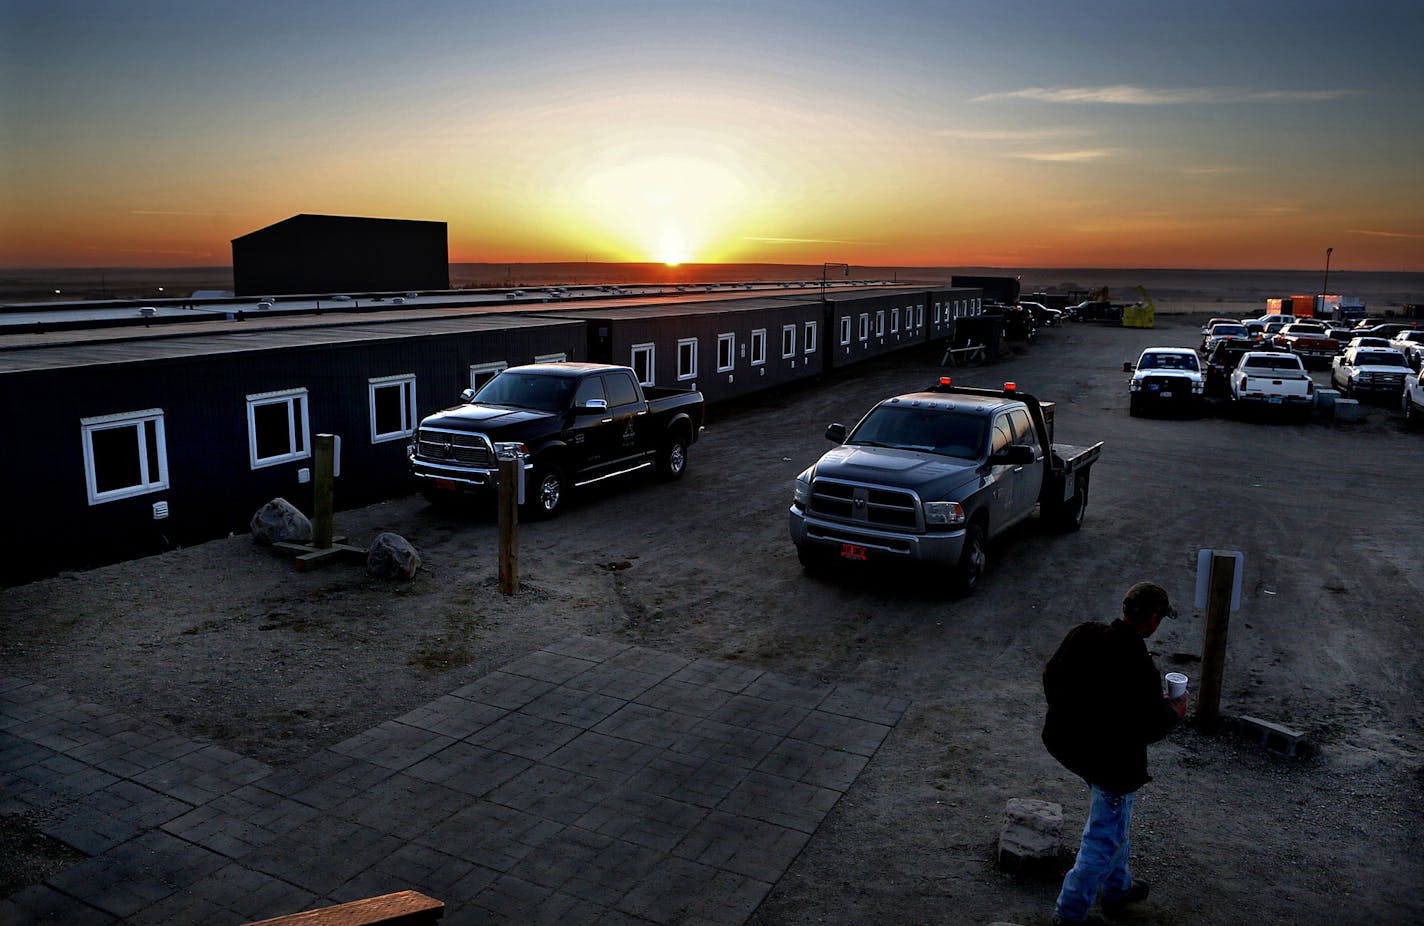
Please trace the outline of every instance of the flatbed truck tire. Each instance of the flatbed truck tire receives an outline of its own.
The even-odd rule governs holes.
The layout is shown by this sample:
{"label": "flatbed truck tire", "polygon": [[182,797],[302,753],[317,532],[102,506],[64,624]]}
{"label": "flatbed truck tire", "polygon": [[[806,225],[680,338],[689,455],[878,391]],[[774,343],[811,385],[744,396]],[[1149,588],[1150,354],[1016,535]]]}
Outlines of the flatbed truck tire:
{"label": "flatbed truck tire", "polygon": [[975,591],[983,577],[987,564],[987,534],[981,521],[971,521],[967,527],[960,558],[953,568],[951,579],[951,589],[958,597],[967,597]]}

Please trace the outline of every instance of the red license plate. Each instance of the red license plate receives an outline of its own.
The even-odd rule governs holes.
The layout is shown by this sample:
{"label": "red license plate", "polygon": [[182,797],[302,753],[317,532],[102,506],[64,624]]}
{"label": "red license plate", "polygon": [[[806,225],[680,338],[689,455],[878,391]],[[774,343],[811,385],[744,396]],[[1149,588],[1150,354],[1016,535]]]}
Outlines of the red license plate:
{"label": "red license plate", "polygon": [[843,543],[840,549],[840,557],[850,559],[864,561],[867,559],[867,548],[862,545]]}
{"label": "red license plate", "polygon": [[440,479],[436,478],[434,482],[435,487],[442,490],[451,491],[456,491],[456,485],[453,480],[445,479]]}

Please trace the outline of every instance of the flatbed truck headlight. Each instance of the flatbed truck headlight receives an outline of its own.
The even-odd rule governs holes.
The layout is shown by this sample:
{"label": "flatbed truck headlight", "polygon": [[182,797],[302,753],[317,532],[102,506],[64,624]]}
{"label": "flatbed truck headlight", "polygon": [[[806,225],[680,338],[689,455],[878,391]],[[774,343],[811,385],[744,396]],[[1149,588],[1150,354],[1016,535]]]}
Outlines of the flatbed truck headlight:
{"label": "flatbed truck headlight", "polygon": [[804,509],[809,509],[811,498],[811,482],[809,470],[797,476],[794,485],[794,504]]}
{"label": "flatbed truck headlight", "polygon": [[965,522],[965,515],[962,507],[958,502],[936,501],[923,503],[925,522],[929,525],[957,525]]}

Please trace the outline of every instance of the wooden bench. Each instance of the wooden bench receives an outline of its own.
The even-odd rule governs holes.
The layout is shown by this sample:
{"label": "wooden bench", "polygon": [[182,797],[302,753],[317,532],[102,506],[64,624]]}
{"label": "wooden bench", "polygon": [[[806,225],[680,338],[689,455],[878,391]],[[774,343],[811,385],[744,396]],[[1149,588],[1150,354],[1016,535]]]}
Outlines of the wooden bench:
{"label": "wooden bench", "polygon": [[245,926],[432,926],[444,914],[444,904],[418,892],[408,890],[380,896],[249,923]]}
{"label": "wooden bench", "polygon": [[962,365],[971,362],[984,360],[986,345],[977,343],[969,343],[962,347],[948,347],[941,361],[942,366]]}

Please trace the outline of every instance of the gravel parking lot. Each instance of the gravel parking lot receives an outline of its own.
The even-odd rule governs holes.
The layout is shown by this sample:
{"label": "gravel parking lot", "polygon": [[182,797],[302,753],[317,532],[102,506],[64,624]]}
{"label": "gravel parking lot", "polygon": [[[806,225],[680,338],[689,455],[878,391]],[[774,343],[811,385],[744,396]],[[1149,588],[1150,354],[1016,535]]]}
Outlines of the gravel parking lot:
{"label": "gravel parking lot", "polygon": [[242,537],[5,590],[0,605],[0,669],[207,739],[271,764],[287,764],[452,690],[521,655],[577,632],[680,654],[716,657],[911,700],[899,725],[754,916],[752,923],[1046,923],[1058,882],[1000,873],[992,859],[1005,801],[1029,796],[1063,803],[1066,841],[1074,843],[1086,811],[1086,790],[1046,754],[1038,740],[1044,706],[1038,672],[1066,630],[1079,620],[1113,617],[1124,589],[1141,578],[1165,584],[1182,614],[1148,643],[1162,667],[1196,674],[1204,619],[1191,603],[1197,549],[1241,550],[1246,558],[1241,610],[1232,619],[1222,709],[1304,729],[1317,750],[1306,758],[1279,757],[1232,737],[1181,728],[1150,754],[1156,780],[1142,792],[1133,835],[1137,873],[1155,886],[1133,923],[1412,923],[1424,921],[1424,874],[1415,849],[1424,838],[1424,724],[1419,715],[1421,566],[1418,524],[1424,434],[1406,429],[1395,408],[1374,404],[1355,425],[1244,420],[1212,413],[1196,419],[1129,418],[1123,365],[1147,346],[1196,346],[1203,316],[1160,316],[1154,331],[1077,324],[1050,330],[997,363],[947,371],[966,385],[1017,385],[1057,404],[1057,438],[1076,445],[1105,440],[1082,532],[1056,535],[1031,522],[992,548],[989,576],[974,597],[958,601],[897,573],[857,571],[808,578],[786,536],[791,479],[829,446],[821,435],[829,421],[854,422],[876,399],[922,386],[943,372],[934,353],[889,358],[825,381],[714,410],[682,483],[631,480],[587,492],[560,521],[521,526],[522,593],[507,599],[496,590],[496,528],[488,513],[435,511],[417,495],[337,515],[337,529],[359,543],[392,529],[418,546],[427,567],[408,587],[374,582],[350,566],[302,575]]}

